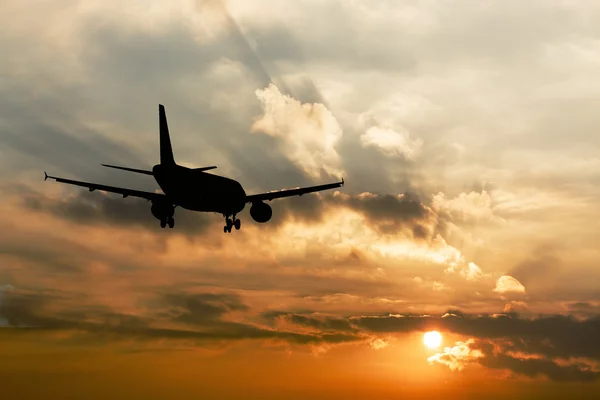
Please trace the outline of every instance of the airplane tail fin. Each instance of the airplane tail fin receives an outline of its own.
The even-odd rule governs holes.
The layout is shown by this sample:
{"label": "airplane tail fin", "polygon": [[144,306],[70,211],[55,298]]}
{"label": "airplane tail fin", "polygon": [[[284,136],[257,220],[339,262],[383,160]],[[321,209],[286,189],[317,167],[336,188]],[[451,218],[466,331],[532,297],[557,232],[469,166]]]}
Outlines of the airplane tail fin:
{"label": "airplane tail fin", "polygon": [[176,164],[174,158],[170,138],[166,115],[165,109],[163,105],[159,103],[159,121],[160,143],[160,164],[165,165],[165,164],[172,165]]}

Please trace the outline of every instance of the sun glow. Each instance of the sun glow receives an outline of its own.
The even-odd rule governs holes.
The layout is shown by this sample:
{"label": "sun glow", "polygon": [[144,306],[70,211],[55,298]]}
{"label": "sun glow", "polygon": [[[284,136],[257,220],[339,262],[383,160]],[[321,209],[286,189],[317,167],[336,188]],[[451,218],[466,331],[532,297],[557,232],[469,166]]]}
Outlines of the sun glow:
{"label": "sun glow", "polygon": [[427,348],[434,349],[439,348],[442,342],[442,337],[440,333],[436,331],[425,332],[423,339],[423,342]]}

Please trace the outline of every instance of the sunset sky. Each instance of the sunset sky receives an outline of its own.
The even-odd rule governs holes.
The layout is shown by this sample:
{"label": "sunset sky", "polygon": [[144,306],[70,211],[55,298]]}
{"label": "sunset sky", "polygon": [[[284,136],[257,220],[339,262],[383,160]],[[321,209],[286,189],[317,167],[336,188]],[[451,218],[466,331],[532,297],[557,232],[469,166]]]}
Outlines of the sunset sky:
{"label": "sunset sky", "polygon": [[[0,398],[287,399],[594,399],[600,388],[600,2],[547,0],[251,0],[80,0],[2,0],[0,18]],[[147,201],[45,181],[43,172],[67,178],[150,191],[159,188],[151,177],[101,167],[101,162],[149,170],[158,161],[158,104],[165,104],[176,162],[190,167],[219,166],[213,173],[238,179],[248,194],[346,180],[344,188],[272,202],[273,220],[258,225],[244,209],[241,230],[223,234],[223,216],[176,210],[174,229],[161,229]],[[442,343],[425,346],[424,333],[439,331]]]}

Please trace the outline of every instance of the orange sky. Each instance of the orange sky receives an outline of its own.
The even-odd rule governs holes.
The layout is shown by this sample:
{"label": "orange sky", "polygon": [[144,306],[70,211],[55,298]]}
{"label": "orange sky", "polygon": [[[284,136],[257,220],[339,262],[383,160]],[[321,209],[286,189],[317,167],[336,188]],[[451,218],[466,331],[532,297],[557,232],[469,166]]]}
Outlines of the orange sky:
{"label": "orange sky", "polygon": [[[65,1],[27,3],[9,0],[0,16],[0,51],[8,56],[0,61],[0,388],[14,398],[178,398],[337,399],[594,398],[600,391],[599,190],[598,125],[600,10],[593,2],[573,4],[557,1],[456,2],[256,1]],[[176,162],[189,166],[219,166],[213,173],[238,179],[249,194],[334,181],[344,176],[344,188],[271,202],[274,218],[264,225],[252,221],[247,209],[241,214],[242,230],[223,235],[223,217],[177,209],[175,229],[161,229],[147,202],[41,180],[43,171],[68,178],[151,191],[158,187],[151,177],[103,168],[100,163],[148,169],[158,161],[157,104],[166,104]],[[424,347],[424,332],[440,330],[444,341],[437,350]]]}

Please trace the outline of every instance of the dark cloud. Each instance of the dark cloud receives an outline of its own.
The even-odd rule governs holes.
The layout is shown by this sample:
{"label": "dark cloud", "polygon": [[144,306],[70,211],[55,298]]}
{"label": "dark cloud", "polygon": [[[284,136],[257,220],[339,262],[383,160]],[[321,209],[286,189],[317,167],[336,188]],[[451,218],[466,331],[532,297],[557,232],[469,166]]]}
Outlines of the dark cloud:
{"label": "dark cloud", "polygon": [[600,302],[576,302],[568,304],[567,307],[570,313],[585,318],[589,318],[600,314]]}
{"label": "dark cloud", "polygon": [[579,358],[600,361],[600,346],[597,338],[600,337],[600,315],[584,320],[577,320],[570,316],[556,315],[546,315],[535,318],[522,318],[515,314],[495,315],[468,315],[452,309],[442,317],[414,315],[385,315],[342,318],[278,312],[265,313],[263,317],[271,319],[284,318],[292,323],[321,330],[358,331],[374,333],[406,333],[416,331],[440,330],[475,338],[469,346],[471,350],[479,350],[482,354],[482,358],[474,358],[482,365],[489,368],[510,370],[515,373],[532,377],[543,375],[554,381],[594,381],[600,378],[600,372],[592,370],[589,364],[583,362],[569,363],[559,363],[557,359]]}
{"label": "dark cloud", "polygon": [[272,218],[268,223],[269,225],[278,226],[291,218],[307,222],[317,222],[321,221],[325,214],[324,213],[325,203],[315,194],[306,194],[308,195],[298,196],[276,200],[269,202],[269,204],[273,210],[273,214]]}
{"label": "dark cloud", "polygon": [[168,311],[174,321],[178,321],[190,325],[202,325],[211,320],[217,320],[227,313],[234,311],[248,311],[248,307],[244,304],[238,296],[226,294],[203,293],[190,295],[182,294],[169,294],[165,296],[166,303],[175,308]]}
{"label": "dark cloud", "polygon": [[558,255],[558,250],[555,245],[549,244],[544,244],[534,249],[528,259],[523,261],[511,269],[508,274],[514,277],[518,280],[530,290],[542,281],[552,279],[553,275],[560,269],[561,261]]}
{"label": "dark cloud", "polygon": [[[311,194],[276,200],[269,203],[273,209],[273,217],[268,223],[270,227],[276,227],[291,218],[309,222],[320,222],[325,216],[325,206],[343,206],[363,214],[369,222],[383,233],[396,234],[404,230],[415,238],[420,239],[431,238],[433,233],[437,232],[444,224],[429,207],[422,203],[416,195],[408,193],[400,196],[388,194],[373,194],[334,197],[331,192],[324,192],[321,196]],[[102,223],[120,226],[129,226],[134,225],[155,230],[159,223],[150,212],[151,203],[137,198],[124,199],[119,195],[75,188],[75,194],[58,200],[50,199],[35,189],[20,185],[6,189],[18,195],[26,208],[51,214],[79,223]],[[208,213],[193,212],[178,208],[175,215],[177,231],[190,235],[205,233],[216,219]],[[242,215],[250,221],[248,204]]]}
{"label": "dark cloud", "polygon": [[369,222],[383,233],[394,234],[403,232],[417,239],[431,238],[443,225],[443,221],[439,219],[432,209],[423,203],[415,193],[405,193],[401,195],[366,193],[364,195],[336,196],[326,195],[326,201],[331,204],[347,207],[364,215]]}
{"label": "dark cloud", "polygon": [[[569,316],[546,315],[535,318],[524,318],[515,314],[495,315],[468,315],[455,310],[442,316],[390,315],[347,317],[298,312],[268,311],[260,314],[270,328],[246,321],[252,311],[237,295],[230,293],[208,293],[166,292],[148,304],[143,313],[123,314],[102,306],[87,305],[83,299],[58,293],[41,293],[10,288],[4,291],[0,309],[0,318],[5,326],[22,329],[12,330],[14,334],[47,331],[87,332],[94,338],[181,339],[197,341],[219,341],[253,339],[277,339],[298,344],[342,343],[365,340],[381,333],[389,334],[437,329],[443,332],[451,332],[472,338],[467,342],[471,351],[479,351],[481,355],[470,360],[488,368],[509,370],[517,374],[533,377],[541,375],[555,381],[596,381],[600,376],[585,360],[600,361],[600,349],[597,339],[600,335],[600,316],[579,320]],[[280,319],[299,326],[311,328],[311,333],[291,330],[278,330],[272,323]],[[584,361],[568,361],[576,358]]]}
{"label": "dark cloud", "polygon": [[560,382],[589,382],[597,380],[600,376],[600,372],[592,371],[589,365],[583,363],[579,363],[567,365],[561,365],[549,359],[531,359],[514,357],[504,354],[491,354],[487,353],[485,357],[478,362],[488,368],[509,370],[517,374],[523,375],[534,378],[540,375],[545,376],[553,381]]}
{"label": "dark cloud", "polygon": [[350,321],[348,319],[339,317],[322,315],[307,315],[277,311],[270,311],[262,314],[262,316],[268,320],[283,319],[297,325],[309,327],[325,331],[357,332],[357,328],[351,325]]}
{"label": "dark cloud", "polygon": [[[77,192],[74,196],[70,196],[57,200],[51,199],[38,192],[30,190],[21,194],[21,199],[26,208],[37,211],[45,212],[74,222],[78,224],[103,224],[121,226],[138,226],[154,230],[159,226],[158,220],[150,213],[151,204],[145,200],[134,198],[124,199],[120,196],[115,194],[106,194],[97,191],[93,192],[77,188]],[[202,234],[210,228],[213,221],[208,214],[192,212],[178,208],[175,213],[177,231],[189,235]]]}
{"label": "dark cloud", "polygon": [[505,369],[527,376],[543,375],[555,381],[590,381],[600,379],[600,372],[591,369],[590,364],[583,362],[559,363],[558,359],[566,360],[577,358],[600,361],[600,349],[597,338],[600,337],[600,319],[599,315],[583,320],[577,320],[570,316],[554,315],[546,315],[535,318],[522,318],[516,315],[468,315],[455,310],[442,317],[411,315],[396,315],[349,318],[350,325],[344,325],[339,318],[322,317],[316,318],[309,315],[274,313],[267,316],[273,318],[284,316],[294,323],[321,329],[329,327],[332,320],[338,325],[337,329],[361,329],[362,331],[382,333],[403,333],[436,329],[446,332],[452,332],[476,339],[475,345],[470,345],[471,349],[480,350],[484,357],[478,360],[485,367],[499,369]]}
{"label": "dark cloud", "polygon": [[[256,339],[277,339],[297,344],[305,344],[342,343],[362,340],[361,336],[336,332],[323,332],[311,334],[274,330],[247,323],[226,321],[222,318],[226,312],[237,310],[242,311],[247,309],[235,295],[223,294],[167,295],[163,297],[168,305],[177,307],[177,311],[170,310],[166,315],[171,317],[164,321],[157,317],[165,317],[164,313],[158,312],[148,317],[116,313],[105,307],[76,306],[72,303],[62,311],[56,309],[61,300],[70,300],[37,292],[29,292],[18,290],[11,290],[3,293],[3,300],[0,306],[0,318],[7,321],[10,328],[22,328],[9,331],[15,334],[28,334],[46,331],[82,331],[92,334],[91,340],[102,337],[148,339],[185,339],[199,341],[214,341]],[[160,327],[161,323],[170,321],[181,324],[180,327]]]}
{"label": "dark cloud", "polygon": [[402,221],[420,219],[428,215],[431,212],[421,203],[419,199],[410,194],[406,194],[399,197],[387,193],[382,195],[378,195],[359,197],[356,196],[347,198],[345,197],[334,198],[332,201],[349,207],[361,212],[375,220],[388,220],[392,219]]}
{"label": "dark cloud", "polygon": [[587,357],[600,360],[600,343],[597,339],[600,335],[600,315],[584,320],[578,320],[571,316],[555,315],[546,315],[535,318],[526,318],[513,314],[489,315],[475,316],[457,315],[453,313],[442,317],[403,315],[395,315],[353,318],[353,322],[360,327],[372,332],[404,332],[423,329],[439,329],[477,338],[509,339],[513,342],[516,349],[539,352],[552,357]]}

